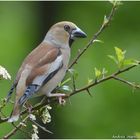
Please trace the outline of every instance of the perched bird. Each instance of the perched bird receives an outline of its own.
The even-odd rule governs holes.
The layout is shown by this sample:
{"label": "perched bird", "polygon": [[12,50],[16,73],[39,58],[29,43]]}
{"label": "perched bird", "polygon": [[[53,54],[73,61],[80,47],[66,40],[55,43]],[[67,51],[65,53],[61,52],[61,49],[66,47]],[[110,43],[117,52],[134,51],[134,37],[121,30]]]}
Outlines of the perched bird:
{"label": "perched bird", "polygon": [[16,92],[14,108],[8,121],[9,122],[14,122],[18,120],[19,119],[20,111],[22,106],[29,98],[34,96],[35,95],[45,95],[48,97],[57,97],[61,100],[64,95],[65,97],[65,94],[59,93],[52,93],[52,92],[62,80],[64,78],[66,71],[67,70],[70,57],[70,48],[72,44],[73,41],[77,38],[85,38],[86,34],[72,22],[64,21],[55,24],[50,28],[41,44],[37,47],[26,57],[21,66],[18,72],[14,83],[7,97],[7,100],[9,100],[12,94],[14,89],[16,88]]}

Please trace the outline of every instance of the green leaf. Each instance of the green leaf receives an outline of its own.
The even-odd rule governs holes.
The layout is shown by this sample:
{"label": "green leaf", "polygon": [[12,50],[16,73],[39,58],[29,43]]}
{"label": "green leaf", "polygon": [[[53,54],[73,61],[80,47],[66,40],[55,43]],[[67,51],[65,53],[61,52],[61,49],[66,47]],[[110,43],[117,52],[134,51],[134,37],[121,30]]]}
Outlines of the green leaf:
{"label": "green leaf", "polygon": [[122,5],[122,2],[117,0],[109,0],[110,3],[114,6],[118,6]]}
{"label": "green leaf", "polygon": [[95,67],[95,77],[97,78],[101,75],[101,71]]}
{"label": "green leaf", "polygon": [[119,63],[123,63],[121,62],[125,59],[125,55],[126,51],[122,51],[120,48],[116,47],[115,46],[115,50],[117,57]]}
{"label": "green leaf", "polygon": [[87,84],[90,85],[93,81],[93,79],[88,78]]}
{"label": "green leaf", "polygon": [[106,16],[105,14],[103,24],[104,25],[108,24],[109,21],[107,17]]}
{"label": "green leaf", "polygon": [[134,65],[138,65],[138,61],[134,59],[125,59],[123,62],[123,66]]}
{"label": "green leaf", "polygon": [[64,85],[70,81],[71,81],[71,78],[69,78],[63,81],[63,82],[59,84],[59,87]]}
{"label": "green leaf", "polygon": [[69,87],[71,86],[65,85],[61,87],[60,90],[62,89],[63,91],[67,91],[72,92],[72,89]]}
{"label": "green leaf", "polygon": [[92,41],[94,42],[105,43],[101,40],[99,40],[97,39]]}
{"label": "green leaf", "polygon": [[108,55],[108,57],[112,60],[117,64],[118,64],[118,61],[115,56],[112,55]]}
{"label": "green leaf", "polygon": [[105,75],[106,74],[109,72],[104,68],[103,67],[102,72],[103,78]]}
{"label": "green leaf", "polygon": [[71,73],[70,74],[74,77],[75,81],[78,76],[78,72],[74,69],[71,69],[67,70]]}

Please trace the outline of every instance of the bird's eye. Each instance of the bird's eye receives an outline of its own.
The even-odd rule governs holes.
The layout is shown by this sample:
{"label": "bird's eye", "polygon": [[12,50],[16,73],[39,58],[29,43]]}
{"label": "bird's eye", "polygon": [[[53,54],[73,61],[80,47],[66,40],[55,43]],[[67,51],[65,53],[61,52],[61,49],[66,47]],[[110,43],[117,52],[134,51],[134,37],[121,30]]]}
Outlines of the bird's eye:
{"label": "bird's eye", "polygon": [[64,27],[65,31],[69,31],[70,30],[70,26],[69,25],[65,25]]}

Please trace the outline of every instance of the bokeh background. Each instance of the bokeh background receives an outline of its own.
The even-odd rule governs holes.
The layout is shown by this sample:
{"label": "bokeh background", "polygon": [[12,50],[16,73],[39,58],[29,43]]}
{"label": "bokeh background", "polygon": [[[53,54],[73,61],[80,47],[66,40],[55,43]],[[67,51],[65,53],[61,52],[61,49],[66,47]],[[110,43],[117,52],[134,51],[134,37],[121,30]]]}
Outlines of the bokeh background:
{"label": "bokeh background", "polygon": [[[89,2],[65,2],[67,1],[59,2],[41,2],[0,2],[0,65],[4,66],[8,70],[12,77],[12,81],[0,81],[0,98],[4,98],[6,95],[21,63],[27,54],[41,42],[50,26],[57,22],[65,20],[74,22],[88,34],[88,38],[77,40],[72,47],[72,55],[71,60],[76,54],[78,49],[84,47],[98,29],[102,22],[104,16],[111,10],[111,5],[108,1],[100,2],[93,1]],[[140,132],[140,127],[139,123],[140,119],[140,91],[138,90],[133,91],[132,88],[117,81],[111,80],[94,87],[90,90],[93,96],[92,99],[87,93],[83,92],[72,97],[70,99],[64,107],[54,106],[51,112],[52,122],[45,127],[54,132],[53,135],[44,133],[41,129],[39,133],[40,138],[111,138],[114,136],[134,136],[135,132]],[[100,38],[104,43],[97,43],[92,47],[90,47],[86,53],[82,56],[78,64],[73,67],[78,71],[79,75],[76,82],[77,87],[81,87],[87,83],[87,78],[94,78],[94,67],[101,68],[105,67],[108,71],[108,73],[114,72],[117,68],[115,64],[106,56],[109,54],[114,54],[114,46],[120,47],[124,50],[127,50],[127,57],[130,58],[140,59],[140,20],[139,16],[140,10],[140,2],[123,2],[123,5],[119,7],[111,24],[101,35]],[[121,77],[140,83],[140,75],[139,77],[140,68],[138,67],[121,75]],[[0,137],[4,136],[7,133],[14,127],[11,124],[5,123],[0,125]],[[29,137],[19,131],[11,138],[27,138]],[[8,116],[13,108],[10,104],[3,112]]]}

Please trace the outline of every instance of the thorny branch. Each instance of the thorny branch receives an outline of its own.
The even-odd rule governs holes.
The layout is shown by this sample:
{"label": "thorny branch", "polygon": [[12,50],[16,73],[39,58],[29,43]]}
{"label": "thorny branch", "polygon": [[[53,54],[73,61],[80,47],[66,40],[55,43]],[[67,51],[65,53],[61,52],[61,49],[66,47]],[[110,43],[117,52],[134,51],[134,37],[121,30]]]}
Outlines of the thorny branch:
{"label": "thorny branch", "polygon": [[[118,80],[122,82],[131,86],[135,87],[136,86],[132,85],[133,84],[127,81],[117,77],[119,75],[134,68],[135,67],[139,65],[133,65],[131,66],[126,68],[118,71],[112,74],[101,79],[97,80],[89,85],[86,86],[75,90],[75,91],[66,96],[65,98],[69,98],[69,97],[74,95],[78,93],[80,93],[84,91],[89,91],[89,89],[104,82],[109,80],[112,79]],[[40,109],[41,108],[46,105],[50,103],[52,104],[53,103],[58,101],[55,99],[50,100],[52,101],[47,101],[37,105],[38,106],[36,106],[32,108],[32,112],[33,112]],[[16,129],[20,127],[21,127],[20,123],[17,127],[17,128],[13,128],[15,129],[13,130],[8,134],[4,137],[4,138],[12,136],[18,129]],[[28,111],[28,109],[24,110],[22,113],[21,111],[21,115],[23,115],[27,113]],[[5,122],[9,119],[7,118],[3,119],[1,119],[0,122],[1,123]],[[136,88],[140,88],[139,84],[138,86],[137,84]],[[140,62],[139,63],[140,65]]]}
{"label": "thorny branch", "polygon": [[[116,76],[121,74],[127,71],[128,71],[133,68],[139,65],[133,65],[131,66],[126,68],[118,71],[112,74],[101,79],[97,80],[94,82],[86,86],[76,90],[77,91],[75,91],[71,93],[70,92],[70,96],[74,95],[78,93],[86,90],[91,88],[92,87],[93,87],[99,84],[108,80],[113,79],[118,80],[124,83],[134,87],[135,86],[131,84],[133,83],[129,84],[131,83],[128,84],[128,81],[118,78]],[[140,88],[140,86],[137,85],[136,88]],[[140,61],[138,64],[140,65]]]}
{"label": "thorny branch", "polygon": [[112,9],[108,17],[107,16],[107,20],[108,21],[104,22],[103,23],[99,29],[93,36],[92,38],[88,43],[82,50],[78,52],[77,56],[75,58],[69,66],[69,69],[73,67],[84,53],[85,53],[88,48],[95,43],[98,37],[103,31],[107,26],[108,28],[108,26],[110,23],[114,15],[117,8],[117,5],[113,5]]}
{"label": "thorny branch", "polygon": [[44,131],[48,133],[53,134],[52,132],[48,130],[44,127],[39,124],[33,120],[30,119],[30,121],[40,128]]}
{"label": "thorny branch", "polygon": [[[117,71],[110,75],[104,77],[100,79],[97,79],[93,82],[88,85],[85,86],[78,89],[76,89],[75,83],[75,79],[73,79],[73,84],[74,90],[70,93],[65,96],[65,98],[69,98],[69,97],[82,92],[85,91],[89,93],[90,95],[89,89],[93,87],[111,79],[114,79],[124,83],[135,88],[140,88],[140,85],[135,85],[135,84],[118,77],[118,75],[119,75],[127,71],[132,69],[140,64],[140,62],[139,61],[138,65],[132,65],[128,67]],[[69,69],[73,67],[78,61],[82,55],[86,52],[89,47],[94,44],[99,36],[110,23],[111,22],[116,10],[118,5],[113,4],[111,11],[108,17],[107,17],[105,22],[103,22],[103,23],[99,29],[93,36],[92,38],[86,46],[80,51],[72,62],[69,67]],[[38,104],[33,107],[31,111],[33,113],[40,109],[41,108],[48,104],[56,103],[57,101],[56,99],[52,98],[49,100],[44,100]],[[6,139],[10,138],[13,135],[22,127],[22,123],[25,123],[27,121],[28,117],[28,114],[15,128],[2,138]],[[7,122],[8,118],[0,118],[0,123],[2,123]],[[25,109],[25,110],[21,112],[21,116],[28,113],[28,109]],[[43,130],[44,128],[44,131],[48,131],[43,127],[39,125],[39,127]],[[36,122],[33,121],[33,124],[34,122],[37,126]],[[50,130],[49,132],[51,133]]]}
{"label": "thorny branch", "polygon": [[27,120],[29,116],[26,116],[17,126],[6,135],[2,138],[5,139],[7,139],[11,137],[13,135],[22,127],[23,127],[23,125]]}
{"label": "thorny branch", "polygon": [[136,89],[136,88],[140,88],[140,85],[133,82],[130,82],[124,79],[114,76],[113,78],[116,80],[117,80],[130,86]]}

